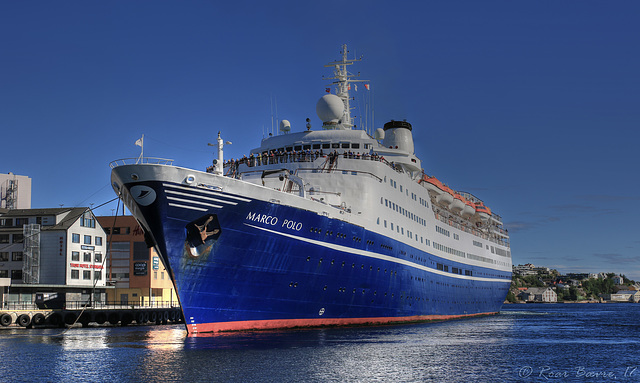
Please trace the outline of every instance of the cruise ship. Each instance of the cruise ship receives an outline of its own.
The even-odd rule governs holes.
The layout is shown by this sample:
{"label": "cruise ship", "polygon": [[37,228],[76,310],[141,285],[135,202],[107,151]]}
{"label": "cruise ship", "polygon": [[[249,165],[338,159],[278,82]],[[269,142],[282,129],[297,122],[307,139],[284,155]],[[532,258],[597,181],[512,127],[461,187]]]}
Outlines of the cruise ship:
{"label": "cruise ship", "polygon": [[218,131],[217,158],[208,169],[197,170],[174,165],[172,160],[145,157],[112,161],[111,185],[144,230],[147,244],[156,248],[173,279],[189,335],[210,332],[419,322],[495,314],[499,311],[510,286],[512,266],[509,237],[501,218],[477,196],[456,189],[424,171],[414,149],[411,124],[403,120],[391,120],[376,130],[357,129],[351,114],[351,85],[368,88],[370,83],[349,72],[350,66],[360,61],[349,57],[346,45],[342,47],[341,58],[324,66],[332,70],[328,91],[315,105],[323,128],[314,131],[309,123],[300,131],[292,131],[290,122],[282,120],[279,133],[262,139],[260,145],[238,160],[224,161],[224,141]]}

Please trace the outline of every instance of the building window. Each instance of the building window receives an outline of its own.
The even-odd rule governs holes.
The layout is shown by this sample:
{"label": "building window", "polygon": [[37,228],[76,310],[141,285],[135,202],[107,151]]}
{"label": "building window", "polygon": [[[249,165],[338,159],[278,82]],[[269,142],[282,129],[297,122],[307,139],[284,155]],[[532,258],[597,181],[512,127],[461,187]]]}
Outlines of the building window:
{"label": "building window", "polygon": [[86,270],[84,271],[83,272],[83,280],[90,280],[91,278],[91,272],[90,270]]}
{"label": "building window", "polygon": [[101,280],[102,278],[102,272],[100,271],[94,271],[94,279],[97,280]]}
{"label": "building window", "polygon": [[8,275],[8,270],[0,270],[0,278],[8,278],[9,274]]}
{"label": "building window", "polygon": [[22,278],[22,270],[11,270],[11,279],[14,280],[21,280]]}
{"label": "building window", "polygon": [[130,234],[130,228],[128,227],[113,227],[113,231],[111,228],[107,227],[108,228],[104,228],[104,229],[107,234],[121,235],[126,235]]}
{"label": "building window", "polygon": [[92,212],[86,212],[80,220],[80,226],[85,227],[95,228],[95,219],[91,213]]}
{"label": "building window", "polygon": [[161,280],[164,280],[164,272],[161,272]]}
{"label": "building window", "polygon": [[84,235],[84,244],[87,245],[91,245],[92,241],[92,237],[89,235]]}
{"label": "building window", "polygon": [[79,252],[77,251],[72,251],[72,261],[79,261]]}
{"label": "building window", "polygon": [[95,262],[100,263],[102,262],[102,254],[100,253],[95,253]]}
{"label": "building window", "polygon": [[9,243],[9,234],[0,234],[0,243]]}
{"label": "building window", "polygon": [[71,279],[79,279],[79,270],[71,270]]}
{"label": "building window", "polygon": [[28,224],[28,218],[16,218],[15,222],[15,226],[17,227],[21,227]]}
{"label": "building window", "polygon": [[102,246],[102,237],[96,236],[95,239],[95,245],[98,246]]}
{"label": "building window", "polygon": [[149,259],[149,250],[145,242],[134,242],[133,245],[133,260],[143,260],[148,261]]}
{"label": "building window", "polygon": [[22,261],[23,259],[23,253],[21,252],[12,252],[12,261]]}
{"label": "building window", "polygon": [[5,262],[9,260],[9,253],[7,252],[0,252],[0,262]]}
{"label": "building window", "polygon": [[83,261],[86,262],[91,262],[91,253],[89,252],[84,252],[83,255]]}
{"label": "building window", "polygon": [[80,234],[73,233],[72,236],[72,242],[75,243],[80,243]]}
{"label": "building window", "polygon": [[154,279],[157,280],[158,278],[158,276],[157,271],[154,271]]}
{"label": "building window", "polygon": [[13,219],[1,219],[0,222],[0,226],[3,226],[8,227],[13,226]]}
{"label": "building window", "polygon": [[24,241],[24,235],[22,234],[13,234],[13,243],[23,243]]}

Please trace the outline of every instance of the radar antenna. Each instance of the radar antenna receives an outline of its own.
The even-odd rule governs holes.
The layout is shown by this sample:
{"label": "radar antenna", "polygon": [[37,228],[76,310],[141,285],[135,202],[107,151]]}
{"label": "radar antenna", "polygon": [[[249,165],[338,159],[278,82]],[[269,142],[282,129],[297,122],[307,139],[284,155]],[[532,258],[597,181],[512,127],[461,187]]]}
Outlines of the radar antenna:
{"label": "radar antenna", "polygon": [[325,67],[334,67],[334,73],[333,77],[323,78],[327,80],[336,80],[331,83],[336,85],[336,94],[344,102],[344,111],[341,120],[342,129],[350,129],[354,126],[351,114],[350,99],[349,92],[351,88],[351,83],[364,82],[368,82],[368,80],[364,80],[356,79],[360,74],[355,75],[348,72],[347,66],[359,61],[361,61],[362,57],[355,59],[348,59],[347,55],[348,55],[347,45],[343,43],[342,50],[342,60],[331,62],[325,65]]}

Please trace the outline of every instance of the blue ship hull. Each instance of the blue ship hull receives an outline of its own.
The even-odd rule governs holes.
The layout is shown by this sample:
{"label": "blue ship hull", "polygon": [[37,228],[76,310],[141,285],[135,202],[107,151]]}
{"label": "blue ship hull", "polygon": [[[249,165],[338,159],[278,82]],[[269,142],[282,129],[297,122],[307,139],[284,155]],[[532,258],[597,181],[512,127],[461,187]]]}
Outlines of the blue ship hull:
{"label": "blue ship hull", "polygon": [[190,333],[289,327],[401,322],[446,319],[466,316],[490,314],[498,312],[510,286],[510,273],[475,266],[442,258],[353,224],[324,216],[316,212],[215,191],[216,206],[211,206],[212,192],[168,182],[149,181],[135,184],[146,189],[144,193],[156,193],[153,205],[133,204],[130,193],[125,200],[156,246],[172,276]]}

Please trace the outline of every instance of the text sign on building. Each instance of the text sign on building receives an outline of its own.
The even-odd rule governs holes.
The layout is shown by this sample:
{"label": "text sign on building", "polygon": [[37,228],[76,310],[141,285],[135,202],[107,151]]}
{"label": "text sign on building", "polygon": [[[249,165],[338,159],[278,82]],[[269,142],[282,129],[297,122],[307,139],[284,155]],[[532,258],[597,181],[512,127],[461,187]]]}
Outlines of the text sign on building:
{"label": "text sign on building", "polygon": [[153,257],[153,264],[152,266],[153,270],[158,270],[159,268],[159,258],[157,257]]}
{"label": "text sign on building", "polygon": [[147,274],[147,263],[145,262],[134,262],[134,275],[139,276],[146,276]]}
{"label": "text sign on building", "polygon": [[99,270],[103,269],[103,265],[88,264],[70,263],[70,267],[82,268],[95,269],[99,269]]}

